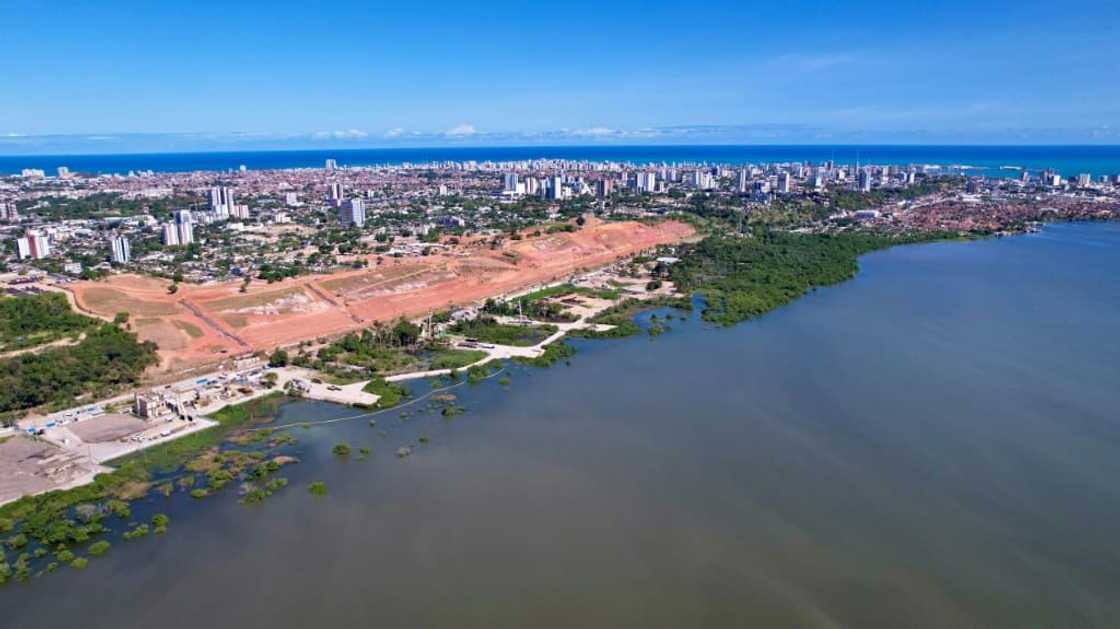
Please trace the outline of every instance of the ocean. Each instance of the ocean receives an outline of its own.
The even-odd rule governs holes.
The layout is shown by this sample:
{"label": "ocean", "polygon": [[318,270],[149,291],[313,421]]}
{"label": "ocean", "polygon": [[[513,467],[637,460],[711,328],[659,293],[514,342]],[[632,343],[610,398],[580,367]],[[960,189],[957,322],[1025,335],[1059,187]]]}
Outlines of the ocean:
{"label": "ocean", "polygon": [[57,167],[64,166],[75,172],[124,174],[136,170],[175,172],[199,170],[216,171],[235,169],[242,165],[252,169],[268,169],[322,167],[327,158],[336,159],[340,165],[358,166],[445,161],[506,161],[544,158],[628,162],[637,164],[695,162],[734,164],[753,163],[775,163],[799,161],[907,165],[912,164],[964,168],[964,172],[994,176],[1018,176],[1018,167],[1033,171],[1052,167],[1068,178],[1086,172],[1095,176],[1120,174],[1120,146],[831,146],[823,145],[789,146],[721,146],[603,146],[407,148],[126,154],[0,156],[0,173],[18,173],[25,168],[41,168],[52,174]]}
{"label": "ocean", "polygon": [[[234,486],[198,502],[184,492],[134,502],[131,519],[143,523],[156,511],[172,516],[167,535],[120,541],[83,571],[62,567],[58,573],[0,589],[5,626],[106,628],[303,627],[635,627],[990,628],[1120,626],[1120,483],[1120,224],[1048,225],[1041,233],[975,242],[946,242],[899,247],[863,256],[859,276],[733,328],[712,328],[694,312],[676,312],[661,336],[576,342],[572,362],[545,369],[510,366],[503,376],[452,391],[466,413],[450,418],[422,405],[377,416],[294,430],[300,464],[282,468],[291,485],[258,506],[240,506]],[[354,416],[355,409],[302,400],[283,407],[278,424]],[[342,460],[330,451],[340,441],[373,449],[368,460]],[[325,481],[327,496],[308,495],[311,481]],[[416,451],[402,460],[394,452],[407,444]]]}

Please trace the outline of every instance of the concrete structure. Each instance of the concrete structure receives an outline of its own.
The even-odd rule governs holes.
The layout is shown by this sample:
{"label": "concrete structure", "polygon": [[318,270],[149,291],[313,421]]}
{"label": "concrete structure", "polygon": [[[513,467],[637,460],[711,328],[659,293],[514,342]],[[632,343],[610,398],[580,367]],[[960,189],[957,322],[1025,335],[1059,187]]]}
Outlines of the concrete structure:
{"label": "concrete structure", "polygon": [[20,259],[41,259],[50,255],[50,242],[48,236],[37,230],[28,230],[25,236],[17,239],[17,252]]}
{"label": "concrete structure", "polygon": [[188,245],[194,242],[192,215],[190,210],[178,210],[174,212],[174,217],[178,238],[178,244],[183,245]]}
{"label": "concrete structure", "polygon": [[165,246],[176,246],[180,244],[178,230],[175,224],[171,222],[162,225],[162,241]]}
{"label": "concrete structure", "polygon": [[361,199],[354,198],[349,200],[340,207],[338,215],[339,223],[345,226],[353,226],[360,227],[364,226],[366,216],[365,212],[364,203]]}
{"label": "concrete structure", "polygon": [[121,235],[114,235],[110,241],[110,247],[111,251],[110,258],[113,263],[120,264],[126,264],[131,261],[130,252],[130,247],[129,242],[125,236]]}

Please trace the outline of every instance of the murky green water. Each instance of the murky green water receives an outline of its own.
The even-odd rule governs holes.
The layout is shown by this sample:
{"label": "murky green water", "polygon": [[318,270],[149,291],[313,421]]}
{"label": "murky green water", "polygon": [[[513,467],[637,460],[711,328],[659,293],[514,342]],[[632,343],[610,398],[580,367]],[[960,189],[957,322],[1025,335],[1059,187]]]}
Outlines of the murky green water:
{"label": "murky green water", "polygon": [[[362,420],[297,432],[304,461],[283,471],[292,484],[258,508],[238,505],[234,491],[194,504],[186,495],[152,501],[174,518],[167,536],[120,543],[81,573],[70,571],[0,590],[0,606],[6,627],[486,627],[1114,627],[1120,625],[1120,243],[1120,225],[1060,225],[1040,235],[979,243],[907,247],[867,256],[857,280],[819,292],[757,321],[718,331],[678,321],[661,337],[581,343],[571,366],[512,370],[509,388],[492,381],[456,392],[468,412],[448,421],[434,412],[407,420],[384,414],[375,429]],[[286,406],[281,422],[351,415],[353,410],[315,402]],[[338,461],[329,448],[340,440],[375,451],[369,461]],[[423,435],[431,441],[403,460],[393,452]],[[305,489],[312,480],[326,481],[330,495],[316,500]]]}

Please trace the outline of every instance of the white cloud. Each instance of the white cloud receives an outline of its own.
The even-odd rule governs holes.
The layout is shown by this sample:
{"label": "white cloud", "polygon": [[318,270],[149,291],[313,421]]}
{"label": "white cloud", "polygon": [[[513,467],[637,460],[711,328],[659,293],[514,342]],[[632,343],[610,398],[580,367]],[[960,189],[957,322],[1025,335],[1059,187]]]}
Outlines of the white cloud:
{"label": "white cloud", "polygon": [[616,135],[617,133],[614,129],[603,127],[590,127],[592,128],[578,129],[570,133],[570,134],[579,137],[606,137]]}
{"label": "white cloud", "polygon": [[445,135],[452,137],[462,137],[474,135],[478,133],[477,129],[472,124],[461,124],[445,132]]}
{"label": "white cloud", "polygon": [[369,133],[356,129],[348,129],[346,130],[322,131],[316,132],[312,134],[312,138],[321,140],[330,139],[362,139],[368,137]]}
{"label": "white cloud", "polygon": [[396,138],[401,136],[405,134],[407,130],[397,127],[399,128],[388,129],[384,134],[384,138]]}

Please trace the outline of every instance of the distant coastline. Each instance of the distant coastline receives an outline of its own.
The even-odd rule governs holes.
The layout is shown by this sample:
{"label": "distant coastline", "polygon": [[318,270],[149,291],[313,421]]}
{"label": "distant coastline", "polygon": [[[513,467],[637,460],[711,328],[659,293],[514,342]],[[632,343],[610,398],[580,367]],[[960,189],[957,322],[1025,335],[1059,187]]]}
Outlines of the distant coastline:
{"label": "distant coastline", "polygon": [[397,148],[215,151],[211,152],[155,152],[133,153],[0,155],[0,175],[18,174],[23,168],[41,168],[49,172],[66,165],[72,172],[99,174],[126,174],[130,171],[183,172],[188,171],[221,171],[245,167],[252,169],[319,168],[327,158],[336,159],[339,165],[363,166],[450,161],[515,161],[541,159],[643,163],[704,163],[737,164],[747,163],[818,162],[941,165],[949,170],[993,177],[1014,177],[1020,169],[1035,170],[1053,168],[1066,177],[1088,172],[1094,176],[1120,174],[1120,146],[1086,145],[1067,146],[1055,145],[718,145],[606,145],[562,146],[443,147]]}

